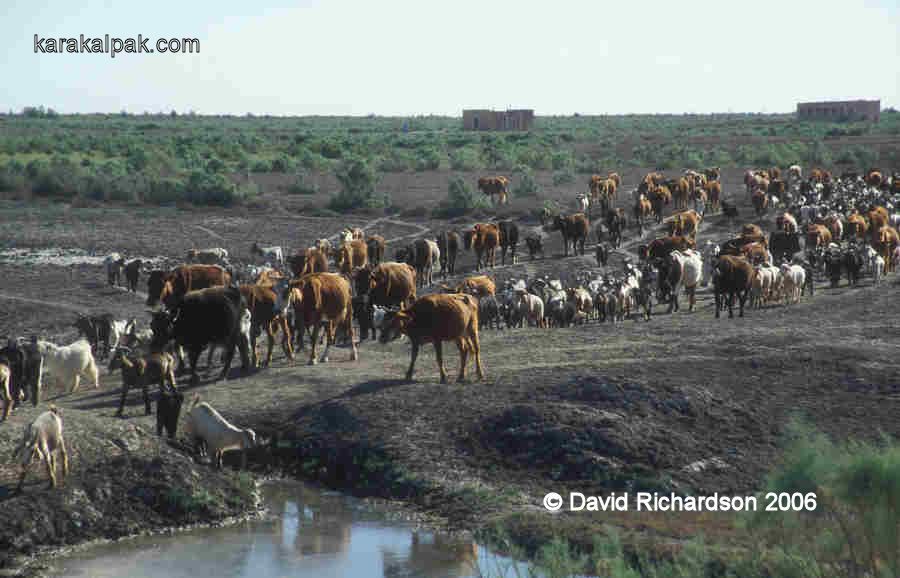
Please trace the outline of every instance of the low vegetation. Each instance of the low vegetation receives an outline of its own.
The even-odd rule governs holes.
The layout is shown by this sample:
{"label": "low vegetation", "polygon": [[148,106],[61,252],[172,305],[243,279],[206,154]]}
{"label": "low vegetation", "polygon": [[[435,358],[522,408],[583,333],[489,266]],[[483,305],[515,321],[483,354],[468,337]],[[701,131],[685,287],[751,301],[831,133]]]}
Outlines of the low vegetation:
{"label": "low vegetation", "polygon": [[578,176],[616,168],[653,166],[664,170],[704,166],[776,166],[844,163],[859,167],[900,165],[900,146],[879,146],[900,137],[900,115],[887,109],[878,123],[836,123],[796,121],[792,115],[733,114],[537,117],[533,131],[517,133],[479,133],[463,131],[459,119],[448,117],[416,117],[404,120],[390,117],[339,118],[208,117],[189,114],[58,115],[52,108],[28,107],[20,113],[0,116],[0,194],[16,197],[31,195],[64,200],[109,201],[156,204],[184,203],[225,206],[258,202],[259,188],[253,182],[254,174],[298,175],[286,189],[293,194],[317,194],[316,176],[336,178],[340,188],[331,192],[328,208],[337,212],[389,207],[390,199],[378,188],[379,174],[449,170],[459,173],[488,172],[520,175],[513,195],[535,195],[534,171],[552,171],[553,184],[568,185],[580,180]]}

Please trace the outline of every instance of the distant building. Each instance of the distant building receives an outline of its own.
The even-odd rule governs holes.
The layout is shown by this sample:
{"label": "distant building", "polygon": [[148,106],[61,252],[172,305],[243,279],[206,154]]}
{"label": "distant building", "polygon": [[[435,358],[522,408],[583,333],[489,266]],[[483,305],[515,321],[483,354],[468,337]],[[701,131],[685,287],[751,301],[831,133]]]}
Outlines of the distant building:
{"label": "distant building", "polygon": [[499,111],[476,109],[463,110],[463,126],[464,130],[502,131],[507,130],[529,130],[533,128],[534,118],[534,109],[524,109]]}
{"label": "distant building", "polygon": [[825,120],[834,122],[845,121],[856,121],[860,120],[878,122],[880,117],[880,100],[857,100],[853,101],[817,102],[797,103],[797,120]]}

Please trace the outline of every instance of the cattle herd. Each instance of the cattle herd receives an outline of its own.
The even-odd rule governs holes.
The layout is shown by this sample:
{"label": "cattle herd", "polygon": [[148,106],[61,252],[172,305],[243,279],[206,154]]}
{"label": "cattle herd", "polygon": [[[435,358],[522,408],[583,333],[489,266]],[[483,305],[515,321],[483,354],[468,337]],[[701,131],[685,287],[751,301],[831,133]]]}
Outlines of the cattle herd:
{"label": "cattle herd", "polygon": [[[393,261],[385,261],[386,239],[351,227],[340,232],[336,246],[327,238],[286,257],[281,247],[251,246],[251,253],[267,261],[266,266],[241,269],[231,265],[225,248],[191,249],[182,265],[146,272],[147,305],[154,308],[148,327],[140,328],[136,320],[115,320],[111,315],[79,316],[73,324],[85,338],[63,347],[41,340],[11,340],[0,352],[0,381],[4,422],[15,404],[30,398],[34,406],[39,403],[42,372],[76,390],[83,376],[99,387],[98,359],[109,358],[108,371],[121,370],[123,386],[118,415],[122,416],[129,388],[141,387],[147,415],[151,413],[150,386],[158,383],[157,430],[174,437],[183,398],[174,378],[189,363],[192,383],[198,382],[197,365],[203,349],[208,350],[207,366],[212,366],[214,349],[222,348],[221,378],[227,377],[237,348],[244,372],[270,364],[277,333],[285,355],[290,361],[310,337],[309,365],[327,361],[331,345],[348,342],[351,362],[359,358],[358,342],[379,338],[382,344],[405,335],[412,345],[407,378],[411,380],[420,346],[432,342],[442,383],[446,382],[441,343],[455,341],[460,354],[459,381],[465,380],[468,356],[472,355],[478,377],[483,378],[478,331],[484,328],[561,327],[597,321],[616,323],[633,316],[650,321],[654,302],[668,305],[668,312],[681,311],[680,294],[686,295],[688,312],[694,311],[697,288],[711,284],[715,298],[715,316],[738,305],[740,317],[749,298],[750,307],[797,303],[805,293],[813,294],[815,276],[824,275],[835,287],[845,274],[852,286],[866,273],[878,284],[900,261],[899,215],[893,210],[900,197],[900,174],[888,176],[877,170],[835,176],[816,168],[804,179],[800,166],[790,167],[783,181],[780,169],[747,170],[743,184],[757,217],[774,211],[774,228],[768,234],[755,224],[745,224],[738,235],[719,243],[710,238],[698,246],[698,236],[705,217],[720,212],[730,223],[739,216],[736,206],[723,196],[718,169],[688,170],[674,178],[651,172],[616,206],[623,180],[615,173],[590,177],[589,192],[576,196],[577,214],[566,215],[544,208],[540,226],[523,237],[531,260],[542,254],[545,235],[560,232],[565,255],[584,256],[595,210],[598,218],[593,230],[597,268],[564,280],[541,277],[507,280],[499,289],[485,271],[499,265],[518,264],[519,224],[511,220],[476,224],[464,231],[444,230],[433,239],[419,238],[394,250]],[[221,451],[248,448],[256,442],[254,433],[229,424],[213,408],[195,399],[190,421],[197,440],[216,448],[215,462],[221,464]],[[21,448],[26,464],[36,455],[52,466],[48,452],[59,446],[66,462],[59,411],[54,407],[27,427]],[[136,293],[143,262],[112,253],[103,262],[108,284],[118,285],[123,274],[129,290]],[[450,286],[460,249],[475,253],[475,273]],[[480,178],[479,189],[502,203],[508,201],[505,177]],[[629,225],[637,232],[636,254],[619,250]],[[618,250],[625,256],[623,269],[613,272],[607,267],[610,254]],[[269,350],[262,361],[255,342],[265,330]],[[644,228],[655,222],[663,236],[645,240]]]}

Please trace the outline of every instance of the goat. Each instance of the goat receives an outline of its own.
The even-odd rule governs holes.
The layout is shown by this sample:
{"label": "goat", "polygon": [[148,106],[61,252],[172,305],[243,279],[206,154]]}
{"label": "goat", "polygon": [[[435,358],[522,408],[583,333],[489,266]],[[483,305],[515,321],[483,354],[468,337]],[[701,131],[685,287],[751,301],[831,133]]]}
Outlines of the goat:
{"label": "goat", "polygon": [[278,263],[282,269],[284,266],[284,260],[282,247],[278,246],[264,247],[260,247],[257,242],[254,242],[251,248],[251,253],[262,256],[267,259]]}
{"label": "goat", "polygon": [[122,335],[126,333],[129,323],[123,320],[114,320],[110,313],[93,316],[79,315],[73,326],[79,330],[80,334],[83,334],[101,359],[105,357],[118,346]]}
{"label": "goat", "polygon": [[171,390],[176,391],[174,371],[175,361],[172,355],[164,352],[154,353],[144,357],[139,354],[134,355],[129,348],[121,347],[115,351],[109,364],[109,373],[121,367],[123,385],[119,409],[115,416],[123,417],[125,402],[130,387],[138,386],[142,388],[146,416],[151,414],[151,404],[149,394],[149,384],[159,382],[161,393],[165,388],[165,382],[168,381]]}
{"label": "goat", "polygon": [[242,450],[242,457],[241,468],[246,469],[246,450],[256,445],[256,433],[251,429],[242,429],[234,426],[227,421],[212,407],[208,403],[199,401],[199,395],[195,394],[192,407],[188,415],[188,419],[194,439],[199,443],[201,457],[205,454],[204,445],[214,449],[214,463],[217,470],[222,468],[222,456],[225,451],[236,450]]}
{"label": "goat", "polygon": [[63,427],[60,410],[52,403],[49,410],[40,414],[32,423],[25,425],[23,439],[13,454],[13,460],[22,455],[23,468],[16,491],[21,492],[27,472],[27,468],[35,456],[46,463],[50,479],[50,487],[57,487],[56,469],[57,461],[54,457],[54,452],[58,449],[62,455],[63,463],[63,476],[68,475],[68,460],[63,437]]}
{"label": "goat", "polygon": [[177,425],[184,399],[184,394],[178,391],[170,393],[162,390],[161,389],[157,403],[157,416],[156,414],[157,435],[161,437],[164,426],[170,439],[174,439],[176,434]]}
{"label": "goat", "polygon": [[81,339],[67,346],[60,346],[44,341],[37,341],[37,350],[44,359],[44,368],[46,372],[52,374],[57,382],[68,381],[74,382],[70,393],[77,391],[81,375],[93,379],[95,388],[99,388],[99,373],[89,343],[85,340]]}

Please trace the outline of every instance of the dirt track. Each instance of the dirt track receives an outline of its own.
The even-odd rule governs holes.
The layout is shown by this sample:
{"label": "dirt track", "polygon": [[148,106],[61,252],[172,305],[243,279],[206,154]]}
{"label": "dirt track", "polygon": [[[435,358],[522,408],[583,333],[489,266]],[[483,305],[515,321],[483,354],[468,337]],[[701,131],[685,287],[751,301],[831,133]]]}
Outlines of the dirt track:
{"label": "dirt track", "polygon": [[[700,291],[696,312],[668,314],[658,305],[652,320],[545,330],[483,331],[481,335],[486,381],[440,385],[431,347],[420,354],[413,384],[402,379],[410,358],[407,343],[362,344],[359,362],[349,362],[349,349],[337,348],[328,364],[307,367],[308,348],[291,364],[276,345],[273,365],[244,377],[236,369],[228,381],[211,382],[218,368],[208,372],[195,390],[235,422],[278,437],[285,468],[359,492],[406,498],[414,505],[447,516],[457,527],[476,528],[494,515],[515,511],[538,512],[544,493],[569,489],[596,495],[610,490],[744,493],[756,490],[778,455],[777,439],[791,415],[801,416],[837,439],[900,436],[897,340],[900,333],[896,308],[897,274],[877,288],[866,277],[859,288],[827,289],[819,282],[815,295],[794,306],[747,310],[744,319],[714,319],[710,292]],[[222,211],[135,213],[131,211],[50,207],[21,218],[22,227],[0,233],[0,244],[11,246],[79,246],[101,254],[116,249],[128,255],[182,256],[189,248],[221,243],[238,259],[250,261],[249,248],[254,240],[303,248],[348,226],[361,226],[390,240],[388,255],[404,240],[448,224],[396,218],[317,219]],[[0,283],[0,334],[25,335],[34,332],[66,344],[74,338],[73,311],[106,311],[147,322],[143,298],[106,285],[99,266],[5,266]],[[60,495],[90,490],[92,467],[111,467],[105,447],[133,431],[141,441],[128,451],[146,460],[157,454],[153,418],[141,415],[138,392],[130,396],[124,421],[114,418],[121,378],[103,370],[101,391],[84,390],[72,395],[52,389],[48,397],[65,410],[73,473]],[[559,234],[548,234],[547,259],[494,269],[498,284],[507,278],[540,275],[570,278],[583,269],[596,268],[591,256],[562,258]],[[701,226],[699,239],[722,238],[751,218],[736,170],[725,174],[726,189],[739,204],[743,217],[733,225],[714,215]],[[28,407],[15,411],[10,424],[0,424],[0,455],[8,455],[24,424],[39,412]],[[26,516],[29,501],[7,495],[7,515]],[[14,467],[0,466],[0,500],[16,476]],[[684,516],[667,519],[667,531],[676,536],[693,523]],[[454,347],[444,347],[447,371],[454,378],[459,361]],[[75,540],[78,531],[66,521],[52,537]],[[160,454],[165,464],[179,464],[181,453],[169,447]],[[647,521],[635,516],[616,519],[625,528],[639,527]],[[459,269],[469,273],[473,256],[463,253]],[[472,503],[458,497],[473,488],[481,498]],[[638,241],[630,230],[625,249],[632,250]],[[33,543],[54,543],[47,535],[37,533]],[[7,204],[0,211],[7,219],[18,210]],[[612,258],[610,268],[621,268],[622,252]],[[638,172],[625,174],[626,182],[634,183]],[[159,517],[150,524],[175,523]],[[32,483],[26,493],[43,491]],[[35,470],[29,480],[45,479]]]}

